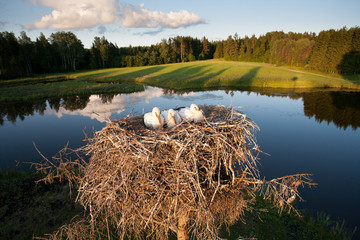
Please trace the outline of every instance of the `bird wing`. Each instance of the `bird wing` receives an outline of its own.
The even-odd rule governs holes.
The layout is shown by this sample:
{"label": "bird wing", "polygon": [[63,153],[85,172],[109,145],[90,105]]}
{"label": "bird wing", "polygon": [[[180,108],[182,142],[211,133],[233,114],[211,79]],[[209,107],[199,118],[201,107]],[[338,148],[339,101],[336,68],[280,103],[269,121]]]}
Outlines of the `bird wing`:
{"label": "bird wing", "polygon": [[162,112],[161,110],[160,116],[160,120],[161,122],[161,117],[165,123],[166,122],[168,121],[168,110],[163,110]]}
{"label": "bird wing", "polygon": [[152,122],[153,124],[152,117],[153,117],[152,113],[145,113],[144,116],[144,123],[146,126],[147,127],[153,127],[153,126]]}
{"label": "bird wing", "polygon": [[175,120],[177,124],[181,123],[182,121],[181,117],[178,111],[175,111]]}
{"label": "bird wing", "polygon": [[160,114],[159,118],[160,116],[160,123],[162,126],[165,122],[164,116],[163,116]]}

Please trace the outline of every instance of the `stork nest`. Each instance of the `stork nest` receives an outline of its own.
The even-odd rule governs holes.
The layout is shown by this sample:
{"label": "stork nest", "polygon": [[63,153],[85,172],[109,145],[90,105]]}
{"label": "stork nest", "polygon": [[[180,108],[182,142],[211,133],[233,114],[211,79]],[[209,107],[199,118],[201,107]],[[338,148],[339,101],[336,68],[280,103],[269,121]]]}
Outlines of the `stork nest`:
{"label": "stork nest", "polygon": [[43,165],[39,168],[48,172],[47,180],[64,176],[78,185],[77,201],[89,210],[91,228],[93,233],[96,226],[106,226],[107,234],[111,235],[109,229],[114,229],[121,238],[128,236],[141,238],[145,235],[158,239],[167,239],[170,230],[178,233],[180,226],[180,220],[185,218],[192,236],[198,239],[217,238],[219,227],[223,224],[231,224],[241,219],[245,211],[250,210],[255,198],[255,193],[263,193],[263,196],[273,200],[275,205],[281,210],[286,207],[293,208],[288,201],[292,196],[298,196],[297,186],[312,183],[308,174],[302,174],[284,177],[267,182],[260,180],[257,164],[257,158],[260,151],[255,139],[254,134],[258,127],[253,121],[231,107],[215,106],[201,106],[206,120],[197,124],[184,122],[170,129],[150,130],[143,125],[143,116],[129,116],[117,121],[109,121],[103,129],[94,133],[93,138],[88,138],[85,146],[75,152],[80,157],[79,151],[89,157],[88,161],[82,160],[64,160],[67,154],[63,153],[56,158],[59,162],[56,167]]}

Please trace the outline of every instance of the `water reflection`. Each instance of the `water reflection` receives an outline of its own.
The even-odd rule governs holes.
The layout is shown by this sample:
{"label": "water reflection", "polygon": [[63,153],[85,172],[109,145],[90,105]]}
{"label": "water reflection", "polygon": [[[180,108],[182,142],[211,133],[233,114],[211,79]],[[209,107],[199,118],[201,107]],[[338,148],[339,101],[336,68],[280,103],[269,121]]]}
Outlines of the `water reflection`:
{"label": "water reflection", "polygon": [[311,90],[308,92],[294,92],[284,89],[276,89],[276,92],[272,89],[262,90],[253,90],[249,92],[255,92],[261,95],[265,95],[271,97],[285,97],[296,100],[299,99],[303,99],[304,111],[304,115],[308,117],[314,117],[317,122],[321,123],[325,120],[328,124],[333,122],[337,127],[346,130],[349,126],[355,131],[360,125],[360,92],[332,91],[315,91]]}
{"label": "water reflection", "polygon": [[[181,101],[185,99],[188,101],[210,99],[214,100],[223,98],[218,94],[213,94],[210,90],[200,95],[195,94],[195,92],[173,92],[175,91],[151,87],[146,87],[144,91],[127,94],[112,94],[71,96],[14,103],[5,103],[0,105],[0,125],[4,124],[5,119],[13,123],[19,120],[24,120],[26,116],[31,116],[37,113],[41,115],[46,114],[55,115],[61,118],[64,114],[71,115],[81,115],[103,122],[115,113],[119,114],[129,108],[129,106],[142,102],[146,103],[156,97],[161,97],[164,99],[172,99],[176,98]],[[345,130],[350,127],[355,131],[360,125],[360,94],[355,92],[339,92],[329,91],[307,92],[293,92],[277,90],[254,90],[246,92],[275,97],[285,97],[293,99],[302,99],[304,106],[304,114],[309,117],[314,117],[316,121],[321,122],[325,121],[329,123],[333,122],[336,126]],[[232,97],[237,90],[225,90],[224,93]]]}
{"label": "water reflection", "polygon": [[303,96],[304,106],[304,112],[306,116],[311,117],[315,117],[316,121],[320,122],[325,121],[329,123],[333,122],[336,126],[345,130],[350,126],[355,130],[360,126],[360,93],[344,92],[318,92],[316,93],[308,93]]}
{"label": "water reflection", "polygon": [[[59,116],[57,117],[61,118],[64,114],[69,115],[79,115],[89,117],[92,119],[96,119],[100,122],[104,122],[111,117],[111,115],[115,113],[119,114],[127,109],[130,105],[135,104],[139,102],[147,102],[154,97],[158,97],[163,95],[162,89],[158,88],[147,88],[141,92],[137,92],[129,94],[118,94],[116,95],[112,94],[97,95],[93,95],[85,97],[81,97],[77,96],[73,98],[73,104],[71,104],[67,101],[66,103],[60,104],[58,108],[51,107],[46,110],[46,114]],[[87,103],[84,105],[82,104]]]}
{"label": "water reflection", "polygon": [[271,97],[285,97],[296,100],[298,99],[302,99],[304,107],[304,115],[308,117],[314,117],[316,121],[320,123],[324,121],[328,123],[334,123],[337,127],[346,130],[349,126],[355,131],[360,125],[360,93],[356,92],[332,91],[289,92],[288,90],[276,90],[268,89],[267,91],[259,90],[253,90],[248,92],[254,92]]}
{"label": "water reflection", "polygon": [[[39,112],[41,115],[46,108],[46,103],[44,102],[26,102],[22,103],[14,103],[10,104],[6,103],[0,105],[0,124],[3,125],[5,117],[9,122],[15,123],[17,119],[24,120],[26,116],[33,115],[35,111],[36,112]],[[45,104],[45,109],[43,105],[43,104]]]}

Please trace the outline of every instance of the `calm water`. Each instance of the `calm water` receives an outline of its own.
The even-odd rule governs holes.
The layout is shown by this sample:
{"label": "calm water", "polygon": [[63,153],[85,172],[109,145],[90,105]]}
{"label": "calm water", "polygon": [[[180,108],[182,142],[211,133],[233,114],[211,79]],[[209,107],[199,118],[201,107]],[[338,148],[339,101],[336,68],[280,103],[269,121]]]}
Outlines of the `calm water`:
{"label": "calm water", "polygon": [[263,151],[271,155],[260,155],[261,175],[269,179],[295,173],[312,173],[314,179],[319,185],[312,189],[302,189],[301,193],[306,202],[298,206],[311,212],[322,211],[330,214],[333,219],[345,219],[350,227],[360,226],[360,157],[360,93],[322,91],[320,92],[297,93],[232,91],[222,90],[176,94],[157,88],[147,87],[145,91],[129,94],[72,97],[14,104],[10,105],[2,104],[0,108],[0,168],[4,170],[14,168],[24,170],[28,169],[28,165],[16,166],[15,161],[41,161],[40,157],[33,146],[33,141],[43,154],[49,158],[69,142],[69,147],[76,148],[84,144],[84,132],[91,135],[93,130],[100,130],[105,124],[105,119],[110,117],[121,118],[132,112],[139,114],[150,111],[155,106],[164,109],[180,106],[187,106],[192,103],[201,104],[219,104],[229,106],[237,106],[258,124],[261,130],[257,134],[258,143]]}

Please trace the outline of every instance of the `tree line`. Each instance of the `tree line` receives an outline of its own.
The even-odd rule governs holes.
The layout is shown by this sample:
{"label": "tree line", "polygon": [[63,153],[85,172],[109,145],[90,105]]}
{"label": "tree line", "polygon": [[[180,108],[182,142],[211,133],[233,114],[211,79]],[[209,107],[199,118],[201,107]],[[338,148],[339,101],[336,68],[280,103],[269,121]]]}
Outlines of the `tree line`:
{"label": "tree line", "polygon": [[68,32],[61,32],[53,33],[48,39],[41,33],[39,37],[34,42],[29,38],[23,30],[18,38],[11,32],[0,32],[0,64],[1,78],[5,79],[19,77],[30,76],[34,74],[70,71],[87,68],[85,56],[86,56],[86,50],[81,42],[74,33]]}
{"label": "tree line", "polygon": [[321,31],[317,36],[315,33],[271,32],[257,38],[254,34],[252,37],[239,38],[236,33],[234,36],[229,36],[226,40],[217,42],[216,50],[214,54],[214,58],[224,58],[228,60],[251,61],[271,63],[273,64],[304,67],[307,69],[330,73],[351,74],[355,74],[360,73],[360,27],[349,28],[351,29],[344,28],[337,30],[333,30]]}
{"label": "tree line", "polygon": [[47,39],[41,32],[40,36],[33,42],[23,30],[18,38],[11,32],[0,32],[0,78],[6,79],[29,76],[36,74],[74,71],[84,69],[92,69],[118,67],[128,67],[153,65],[211,59],[215,50],[215,45],[205,38],[200,39],[189,37],[182,37],[178,36],[167,40],[163,39],[160,43],[150,46],[124,47],[120,47],[110,42],[104,37],[95,37],[91,49],[86,49],[74,33],[70,32],[57,32],[52,34]]}
{"label": "tree line", "polygon": [[170,63],[185,62],[199,60],[211,59],[215,50],[215,45],[206,38],[204,37],[201,39],[189,37],[182,37],[178,36],[173,38],[169,38],[168,40],[164,39],[158,44],[149,46],[140,46],[134,47],[130,45],[129,47],[118,47],[117,45],[107,41],[104,36],[100,38],[95,36],[91,49],[89,50],[90,64],[90,68],[124,67],[141,66],[165,64]]}
{"label": "tree line", "polygon": [[51,34],[48,39],[42,34],[33,42],[23,31],[18,38],[11,32],[0,32],[0,79],[6,79],[29,76],[36,74],[73,71],[84,69],[92,69],[116,67],[125,67],[154,65],[201,60],[216,58],[222,58],[226,60],[263,62],[281,65],[297,66],[324,72],[346,74],[355,74],[360,73],[360,27],[354,27],[349,29],[329,30],[321,32],[317,35],[313,33],[285,33],[281,31],[271,32],[264,35],[240,38],[237,34],[231,35],[225,40],[219,41],[209,41],[205,36],[201,39],[190,37],[179,36],[163,40],[159,43],[149,46],[138,46],[120,47],[103,37],[95,37],[90,49],[86,48],[73,32],[58,32]]}

